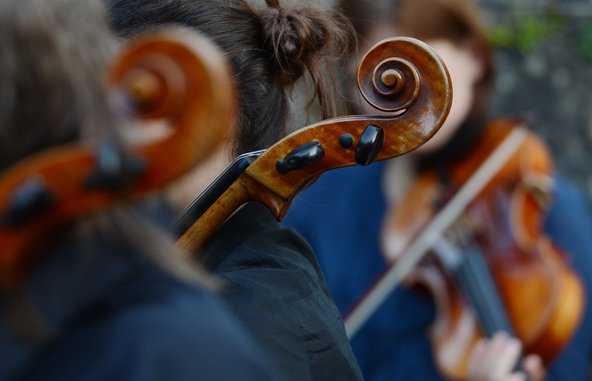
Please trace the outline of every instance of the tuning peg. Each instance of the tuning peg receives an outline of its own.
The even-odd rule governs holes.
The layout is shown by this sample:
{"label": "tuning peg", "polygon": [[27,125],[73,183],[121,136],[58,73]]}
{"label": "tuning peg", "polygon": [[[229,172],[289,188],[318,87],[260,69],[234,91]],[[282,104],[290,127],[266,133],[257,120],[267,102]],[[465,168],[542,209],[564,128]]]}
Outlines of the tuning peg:
{"label": "tuning peg", "polygon": [[296,148],[289,153],[284,159],[277,161],[276,168],[280,173],[285,173],[307,167],[321,160],[324,156],[324,151],[321,145],[318,141],[312,141]]}
{"label": "tuning peg", "polygon": [[48,188],[42,177],[38,176],[33,176],[13,191],[9,202],[5,214],[0,217],[0,224],[10,226],[15,226],[23,223],[49,208],[55,203],[55,197]]}
{"label": "tuning peg", "polygon": [[375,160],[383,145],[384,141],[384,132],[380,127],[373,125],[368,125],[362,134],[356,148],[355,159],[357,163],[363,166],[369,165],[371,163]]}
{"label": "tuning peg", "polygon": [[119,145],[109,141],[104,141],[99,146],[97,154],[97,168],[89,177],[86,184],[91,188],[104,187],[113,191],[121,191],[128,185],[132,183],[145,170],[146,164],[142,159],[124,153]]}

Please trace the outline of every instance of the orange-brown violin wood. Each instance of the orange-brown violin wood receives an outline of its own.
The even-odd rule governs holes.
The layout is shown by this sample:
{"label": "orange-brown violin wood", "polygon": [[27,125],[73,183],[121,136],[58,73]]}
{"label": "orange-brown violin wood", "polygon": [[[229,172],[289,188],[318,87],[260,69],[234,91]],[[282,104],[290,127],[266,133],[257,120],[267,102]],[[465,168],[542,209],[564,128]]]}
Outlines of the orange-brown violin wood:
{"label": "orange-brown violin wood", "polygon": [[[366,128],[371,125],[378,126],[384,133],[384,142],[373,161],[383,160],[404,154],[420,146],[432,137],[441,126],[449,112],[452,98],[450,78],[444,65],[432,49],[421,41],[409,38],[391,38],[377,44],[364,56],[359,66],[357,77],[358,85],[363,96],[376,108],[392,114],[346,116],[323,121],[301,129],[289,135],[271,147],[249,166],[237,182],[184,233],[178,242],[181,247],[193,250],[200,247],[239,206],[249,201],[258,201],[264,203],[280,221],[287,211],[294,196],[307,184],[323,172],[332,169],[356,164],[356,149]],[[324,150],[324,158],[309,166],[285,173],[279,173],[275,165],[293,150],[309,142],[318,142]],[[342,135],[351,136],[351,146],[346,148],[339,142]]]}
{"label": "orange-brown violin wood", "polygon": [[[551,172],[553,163],[545,146],[535,135],[530,134],[493,176],[461,216],[465,221],[459,225],[469,230],[480,246],[516,336],[524,343],[524,353],[537,353],[547,365],[566,344],[578,327],[584,308],[584,291],[581,281],[568,264],[564,253],[542,232],[542,224],[552,191]],[[422,285],[433,295],[436,305],[436,318],[430,330],[437,366],[447,378],[458,380],[465,380],[470,354],[477,341],[484,336],[477,320],[459,288],[440,262],[431,256],[426,258],[409,279],[410,283]],[[422,173],[393,211],[389,213],[384,234],[399,239],[399,253],[390,253],[393,258],[405,255],[405,247],[409,245],[438,211],[435,207],[444,190],[433,171]],[[455,186],[462,186],[505,137],[516,128],[516,120],[496,120],[487,127],[482,138],[465,159],[451,169],[449,174]]]}
{"label": "orange-brown violin wood", "polygon": [[179,28],[167,28],[136,40],[120,54],[110,70],[107,79],[107,93],[115,107],[129,116],[144,120],[164,119],[173,130],[165,138],[145,144],[138,144],[124,148],[126,155],[142,161],[143,169],[136,179],[123,189],[116,190],[105,187],[88,187],[89,178],[97,169],[97,146],[93,144],[60,146],[40,152],[18,163],[0,175],[0,214],[7,212],[12,195],[21,185],[34,178],[42,182],[55,200],[50,209],[20,224],[0,226],[0,281],[7,285],[13,285],[21,279],[30,261],[36,255],[28,250],[43,240],[47,233],[90,213],[106,208],[118,202],[131,200],[161,188],[187,171],[210,154],[229,136],[236,114],[236,99],[229,69],[222,55],[213,44],[196,33]]}

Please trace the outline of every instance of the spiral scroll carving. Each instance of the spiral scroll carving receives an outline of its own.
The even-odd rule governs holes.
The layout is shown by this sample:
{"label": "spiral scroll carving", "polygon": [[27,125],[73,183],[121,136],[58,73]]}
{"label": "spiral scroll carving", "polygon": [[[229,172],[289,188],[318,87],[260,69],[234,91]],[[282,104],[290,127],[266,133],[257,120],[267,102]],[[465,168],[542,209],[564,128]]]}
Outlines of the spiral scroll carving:
{"label": "spiral scroll carving", "polygon": [[5,170],[0,177],[0,285],[13,287],[20,282],[35,258],[28,252],[40,239],[59,227],[118,203],[140,198],[161,188],[188,171],[211,154],[228,136],[236,118],[236,99],[231,73],[222,53],[210,42],[198,34],[179,28],[172,28],[141,37],[121,52],[108,74],[107,89],[110,101],[124,117],[139,119],[165,119],[172,130],[166,137],[143,144],[124,142],[113,144],[109,141],[99,141],[94,144],[66,145],[39,152]]}
{"label": "spiral scroll carving", "polygon": [[184,232],[178,243],[182,248],[199,248],[233,212],[245,202],[255,200],[266,205],[279,221],[283,218],[296,194],[323,172],[336,168],[354,165],[364,165],[402,155],[420,146],[430,139],[442,125],[450,109],[452,98],[450,78],[444,65],[432,49],[421,41],[409,38],[393,38],[379,43],[364,56],[358,71],[358,84],[364,97],[375,107],[388,113],[345,116],[321,121],[297,130],[270,147],[248,166],[240,176],[196,222]]}
{"label": "spiral scroll carving", "polygon": [[376,45],[364,56],[359,65],[357,81],[361,93],[365,100],[376,109],[386,112],[394,112],[407,109],[419,99],[426,100],[434,94],[430,90],[431,83],[426,87],[426,77],[440,74],[443,78],[447,77],[441,74],[443,67],[440,60],[434,51],[426,44],[412,38],[391,38],[383,41]]}

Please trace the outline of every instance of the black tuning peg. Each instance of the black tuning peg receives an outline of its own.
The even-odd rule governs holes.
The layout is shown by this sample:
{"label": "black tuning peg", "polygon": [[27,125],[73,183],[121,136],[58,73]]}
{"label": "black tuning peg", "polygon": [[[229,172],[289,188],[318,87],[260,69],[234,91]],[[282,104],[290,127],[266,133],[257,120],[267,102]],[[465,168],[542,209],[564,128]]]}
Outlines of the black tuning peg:
{"label": "black tuning peg", "polygon": [[48,188],[43,178],[36,176],[30,178],[12,192],[6,211],[0,218],[0,224],[6,226],[15,226],[26,222],[30,219],[35,217],[49,208],[55,203],[55,197]]}
{"label": "black tuning peg", "polygon": [[356,148],[355,159],[357,163],[363,166],[367,166],[375,160],[383,145],[384,141],[384,132],[380,127],[373,125],[368,125],[362,134]]}
{"label": "black tuning peg", "polygon": [[119,144],[109,141],[104,141],[99,145],[97,155],[97,167],[87,180],[87,186],[90,188],[106,188],[112,191],[121,191],[141,175],[145,168],[146,163],[141,159],[137,157],[125,154],[122,150]]}
{"label": "black tuning peg", "polygon": [[298,147],[293,150],[283,159],[276,162],[276,169],[281,173],[285,173],[307,167],[321,160],[324,156],[324,151],[320,143],[316,141],[312,141]]}

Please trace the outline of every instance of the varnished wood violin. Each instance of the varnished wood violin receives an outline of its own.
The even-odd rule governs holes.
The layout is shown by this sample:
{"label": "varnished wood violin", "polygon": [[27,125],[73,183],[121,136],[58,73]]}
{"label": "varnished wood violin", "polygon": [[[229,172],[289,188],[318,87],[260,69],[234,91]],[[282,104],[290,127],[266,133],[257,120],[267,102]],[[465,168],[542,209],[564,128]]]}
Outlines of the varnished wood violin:
{"label": "varnished wood violin", "polygon": [[257,201],[266,205],[280,221],[285,215],[293,198],[305,186],[323,172],[335,168],[353,165],[367,165],[378,160],[383,160],[407,153],[424,143],[439,129],[448,114],[452,98],[450,78],[444,65],[432,49],[421,41],[409,38],[392,38],[377,44],[363,57],[358,69],[357,82],[363,97],[377,109],[393,114],[348,116],[326,120],[304,128],[289,135],[267,150],[242,156],[208,189],[187,208],[178,219],[179,228],[183,233],[178,243],[182,248],[194,251],[203,245],[233,212],[248,201]]}
{"label": "varnished wood violin", "polygon": [[449,168],[444,175],[433,169],[422,171],[395,208],[388,213],[384,228],[384,254],[393,261],[389,269],[346,318],[346,326],[350,335],[354,334],[390,290],[403,280],[425,286],[434,298],[436,305],[436,318],[430,330],[436,364],[448,379],[465,380],[470,355],[478,339],[501,330],[519,338],[524,344],[525,353],[539,354],[547,365],[564,346],[578,327],[583,311],[584,292],[581,281],[567,263],[564,253],[542,231],[543,220],[552,194],[552,161],[544,144],[515,119],[498,119],[487,125],[480,139],[468,154]]}
{"label": "varnished wood violin", "polygon": [[167,28],[136,40],[121,53],[107,75],[107,95],[119,113],[142,120],[166,120],[173,131],[162,139],[148,143],[129,146],[112,142],[99,141],[92,144],[76,144],[51,148],[18,162],[0,175],[0,281],[6,286],[15,285],[24,275],[29,266],[40,252],[38,243],[55,229],[84,216],[121,202],[127,202],[155,191],[181,175],[210,154],[229,134],[236,115],[236,99],[228,65],[216,46],[198,34],[181,28]]}

